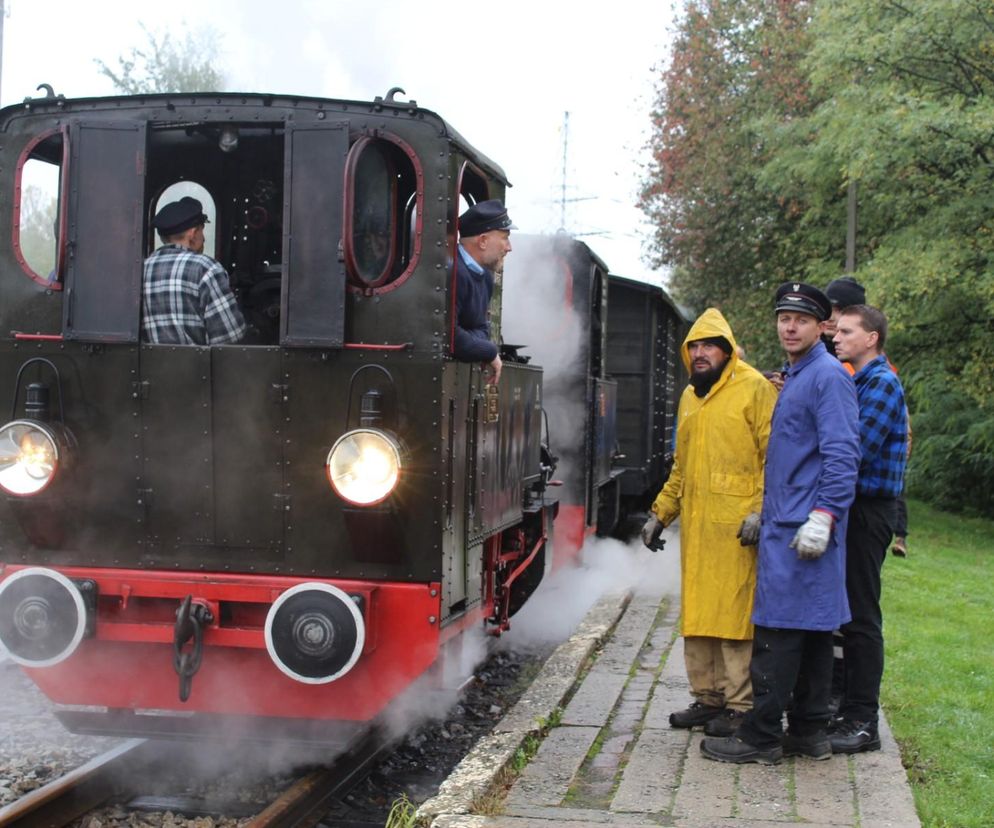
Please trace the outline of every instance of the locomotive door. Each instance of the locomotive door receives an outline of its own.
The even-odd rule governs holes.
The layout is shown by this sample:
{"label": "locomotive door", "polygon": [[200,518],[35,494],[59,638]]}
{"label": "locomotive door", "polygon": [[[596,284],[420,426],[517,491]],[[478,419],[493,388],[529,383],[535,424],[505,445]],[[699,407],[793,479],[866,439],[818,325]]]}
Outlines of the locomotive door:
{"label": "locomotive door", "polygon": [[134,342],[138,340],[140,276],[142,267],[142,206],[146,149],[146,126],[144,122],[104,123],[73,122],[70,133],[70,190],[68,232],[68,262],[62,327],[66,338],[105,342]]}

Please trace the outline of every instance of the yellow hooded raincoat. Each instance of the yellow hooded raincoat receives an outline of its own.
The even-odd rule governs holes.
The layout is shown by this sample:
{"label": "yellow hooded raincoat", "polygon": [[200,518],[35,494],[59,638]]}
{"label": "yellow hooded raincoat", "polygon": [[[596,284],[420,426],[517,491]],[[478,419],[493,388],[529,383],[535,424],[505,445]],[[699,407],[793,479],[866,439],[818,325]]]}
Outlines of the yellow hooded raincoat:
{"label": "yellow hooded raincoat", "polygon": [[665,525],[681,516],[682,634],[740,640],[752,639],[751,615],[756,581],[756,547],[742,547],[736,534],[745,516],[762,510],[764,460],[777,393],[771,383],[737,356],[736,345],[730,326],[718,310],[710,307],[695,321],[680,350],[685,365],[690,372],[688,342],[711,337],[724,337],[733,348],[724,372],[705,397],[699,398],[690,384],[683,392],[679,405],[675,461],[670,477],[651,508]]}

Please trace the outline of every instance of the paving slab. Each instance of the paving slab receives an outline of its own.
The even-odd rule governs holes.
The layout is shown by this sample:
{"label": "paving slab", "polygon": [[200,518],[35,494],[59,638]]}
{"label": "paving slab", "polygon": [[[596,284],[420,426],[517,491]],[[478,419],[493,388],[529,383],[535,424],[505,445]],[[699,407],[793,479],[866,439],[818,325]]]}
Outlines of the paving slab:
{"label": "paving slab", "polygon": [[566,708],[561,719],[561,724],[569,726],[592,726],[601,727],[605,726],[629,678],[627,673],[622,674],[611,670],[593,670],[586,677]]}
{"label": "paving slab", "polygon": [[555,806],[562,802],[576,773],[599,733],[599,728],[562,726],[553,729],[543,741],[536,755],[524,769],[508,796],[507,805],[510,810],[518,806]]}
{"label": "paving slab", "polygon": [[795,760],[794,773],[795,805],[797,816],[801,819],[813,821],[817,820],[837,825],[852,825],[854,814],[855,791],[847,758],[835,756],[829,761],[806,761],[799,758]]}
{"label": "paving slab", "polygon": [[673,817],[678,818],[692,817],[713,819],[733,817],[736,799],[735,782],[736,772],[740,766],[715,762],[704,758],[700,752],[701,732],[691,732],[686,751],[684,768],[674,802]]}
{"label": "paving slab", "polygon": [[794,804],[791,789],[795,760],[791,759],[775,766],[753,764],[741,766],[737,775],[735,813],[738,818],[751,821],[794,821]]}
{"label": "paving slab", "polygon": [[611,812],[669,813],[672,809],[674,796],[678,788],[690,735],[688,731],[668,729],[662,730],[644,731],[636,744],[622,776],[621,781],[611,803]]}

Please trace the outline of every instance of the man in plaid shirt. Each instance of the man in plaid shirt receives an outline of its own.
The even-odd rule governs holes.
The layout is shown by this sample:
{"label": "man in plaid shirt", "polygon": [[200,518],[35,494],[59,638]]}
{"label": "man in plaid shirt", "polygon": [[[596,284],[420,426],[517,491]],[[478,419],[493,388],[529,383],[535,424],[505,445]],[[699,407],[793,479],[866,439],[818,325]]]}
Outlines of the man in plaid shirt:
{"label": "man in plaid shirt", "polygon": [[895,524],[897,499],[902,492],[907,450],[907,412],[903,388],[883,353],[887,329],[886,316],[877,309],[860,303],[841,310],[834,339],[837,356],[853,367],[860,414],[861,459],[855,499],[850,509],[847,534],[846,587],[853,620],[841,627],[844,637],[845,694],[830,736],[833,753],[852,753],[880,749],[877,721],[884,654],[880,600],[882,566]]}
{"label": "man in plaid shirt", "polygon": [[237,342],[245,335],[247,328],[230,287],[227,274],[218,262],[204,254],[204,227],[209,218],[203,213],[201,202],[191,197],[185,197],[179,201],[168,203],[158,213],[152,221],[164,244],[145,261],[143,279],[142,318],[142,334],[145,341],[162,344],[210,345]]}

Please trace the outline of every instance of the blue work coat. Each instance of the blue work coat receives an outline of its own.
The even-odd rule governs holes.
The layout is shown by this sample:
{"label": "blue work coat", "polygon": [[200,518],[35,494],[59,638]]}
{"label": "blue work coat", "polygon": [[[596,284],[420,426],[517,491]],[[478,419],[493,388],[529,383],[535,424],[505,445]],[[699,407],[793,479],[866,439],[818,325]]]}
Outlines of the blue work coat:
{"label": "blue work coat", "polygon": [[490,338],[490,327],[488,311],[495,284],[493,273],[485,268],[481,274],[473,271],[464,261],[461,252],[457,251],[457,299],[453,354],[457,360],[469,362],[492,362],[498,354],[498,347]]}
{"label": "blue work coat", "polygon": [[[854,382],[838,360],[818,341],[802,359],[790,367],[774,410],[767,450],[757,584],[752,621],[765,627],[822,631],[833,630],[850,620],[845,581],[847,513],[854,498],[861,453],[859,437],[859,412]],[[818,560],[800,560],[789,544],[812,510],[817,509],[831,513],[835,519],[828,549]]]}

